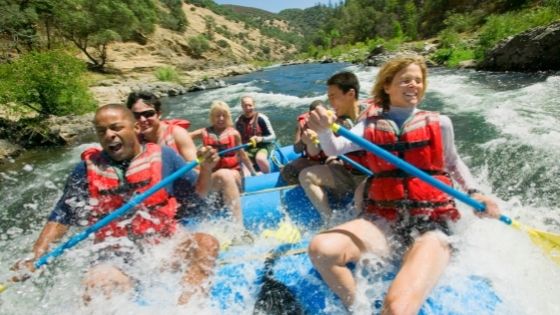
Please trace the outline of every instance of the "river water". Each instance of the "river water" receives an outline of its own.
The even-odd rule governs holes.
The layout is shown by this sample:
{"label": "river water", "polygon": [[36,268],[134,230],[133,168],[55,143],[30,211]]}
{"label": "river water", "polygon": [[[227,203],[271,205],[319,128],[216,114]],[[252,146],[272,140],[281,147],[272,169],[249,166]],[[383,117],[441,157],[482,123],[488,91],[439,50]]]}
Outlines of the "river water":
{"label": "river water", "polygon": [[[438,111],[452,118],[459,153],[473,172],[485,193],[496,197],[505,213],[529,226],[553,232],[560,233],[560,104],[560,74],[487,73],[464,70],[430,69],[427,94],[421,108]],[[559,314],[560,268],[543,255],[524,234],[497,221],[477,219],[466,206],[460,206],[464,218],[455,227],[457,247],[461,249],[454,257],[442,280],[451,279],[457,274],[476,274],[488,278],[507,307],[498,310],[497,314]],[[315,99],[326,99],[325,82],[330,75],[344,69],[354,71],[361,81],[361,97],[367,98],[378,68],[366,68],[343,64],[311,64],[268,68],[262,71],[228,79],[229,86],[221,89],[193,93],[165,100],[165,116],[188,118],[195,128],[207,126],[209,105],[214,100],[223,100],[230,104],[235,117],[240,113],[239,98],[247,93],[255,98],[257,109],[268,115],[282,143],[290,144],[295,127],[295,118]],[[91,142],[68,148],[45,149],[28,151],[20,158],[0,167],[0,282],[10,275],[9,268],[14,261],[27,255],[53,205],[60,195],[67,175],[79,158],[80,151],[93,143],[93,137]],[[147,308],[140,309],[126,300],[113,300],[109,309],[107,304],[83,306],[81,302],[80,282],[82,271],[88,267],[88,252],[92,242],[85,241],[50,265],[42,275],[21,284],[16,284],[0,295],[0,314],[75,314],[80,313],[151,314],[178,313],[177,309]],[[251,314],[252,304],[237,313]],[[213,313],[209,310],[202,308],[201,313]]]}

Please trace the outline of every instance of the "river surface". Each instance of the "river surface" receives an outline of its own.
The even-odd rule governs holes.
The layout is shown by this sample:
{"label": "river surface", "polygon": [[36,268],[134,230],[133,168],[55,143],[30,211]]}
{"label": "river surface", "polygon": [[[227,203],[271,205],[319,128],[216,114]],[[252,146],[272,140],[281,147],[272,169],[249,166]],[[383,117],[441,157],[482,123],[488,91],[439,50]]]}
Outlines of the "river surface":
{"label": "river surface", "polygon": [[[421,108],[438,111],[449,116],[453,121],[458,151],[475,176],[484,192],[497,198],[504,212],[529,226],[560,234],[560,74],[533,74],[477,72],[466,70],[430,69],[427,94]],[[455,227],[454,245],[459,249],[441,280],[446,282],[457,274],[475,274],[488,278],[504,305],[496,314],[560,314],[560,269],[535,246],[524,233],[493,220],[478,220],[467,206],[459,206],[464,218]],[[194,129],[208,125],[208,110],[212,100],[222,100],[231,105],[234,117],[240,114],[239,98],[247,93],[255,98],[257,110],[268,114],[282,144],[290,144],[295,128],[295,119],[315,99],[326,99],[326,78],[343,69],[354,71],[361,81],[361,98],[367,98],[378,68],[372,67],[363,68],[346,64],[309,64],[268,68],[262,71],[228,79],[229,87],[193,93],[165,100],[164,116],[190,119]],[[31,150],[15,161],[0,166],[0,282],[10,275],[9,268],[16,260],[27,256],[48,214],[61,193],[67,175],[79,158],[80,152],[94,142],[93,136],[91,142],[67,148]],[[166,314],[181,313],[176,307],[138,307],[136,303],[116,298],[109,304],[81,305],[81,274],[89,265],[88,256],[92,241],[85,241],[46,268],[43,274],[21,284],[14,285],[0,295],[0,314]],[[252,303],[243,309],[234,311],[240,314],[252,314]],[[168,293],[160,295],[172,305],[175,298]],[[200,313],[214,313],[199,304]]]}

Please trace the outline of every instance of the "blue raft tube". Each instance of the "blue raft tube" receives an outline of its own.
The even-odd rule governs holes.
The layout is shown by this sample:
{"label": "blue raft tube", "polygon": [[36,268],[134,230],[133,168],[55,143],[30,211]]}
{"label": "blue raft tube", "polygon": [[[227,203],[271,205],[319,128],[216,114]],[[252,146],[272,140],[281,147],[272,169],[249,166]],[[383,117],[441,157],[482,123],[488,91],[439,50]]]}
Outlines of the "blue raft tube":
{"label": "blue raft tube", "polygon": [[[300,186],[286,186],[278,172],[278,167],[299,156],[293,152],[292,146],[277,148],[276,161],[272,161],[274,173],[245,178],[245,191],[241,199],[245,228],[258,236],[264,229],[274,229],[288,216],[290,221],[303,231],[307,231],[301,241],[293,244],[280,244],[273,248],[261,248],[250,245],[233,246],[220,254],[218,266],[215,274],[211,291],[212,303],[224,314],[231,314],[232,309],[253,312],[247,308],[252,307],[263,284],[265,271],[271,273],[273,278],[284,285],[295,298],[303,314],[340,314],[345,311],[341,302],[326,285],[312,265],[306,250],[312,233],[318,231],[321,224],[321,217],[306,197]],[[450,284],[440,284],[433,291],[422,307],[419,314],[495,314],[502,301],[495,292],[489,280],[483,277],[471,275]],[[392,266],[379,271],[360,271],[370,281],[376,281],[375,288],[380,288],[371,300],[371,309],[376,313],[380,312],[384,294],[395,276],[396,266]],[[264,262],[270,252],[280,253],[267,271]],[[254,271],[252,276],[247,275],[248,270]]]}

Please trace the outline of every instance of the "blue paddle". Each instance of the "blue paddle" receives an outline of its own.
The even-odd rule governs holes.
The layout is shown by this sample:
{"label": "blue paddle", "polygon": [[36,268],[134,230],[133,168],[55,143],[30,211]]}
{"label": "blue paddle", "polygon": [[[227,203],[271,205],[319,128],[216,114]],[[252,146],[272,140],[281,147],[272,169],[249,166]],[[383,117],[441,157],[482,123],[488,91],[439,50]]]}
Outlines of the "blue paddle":
{"label": "blue paddle", "polygon": [[[392,164],[411,175],[417,177],[436,188],[465,203],[480,212],[485,211],[485,205],[480,202],[442,182],[432,177],[423,171],[403,160],[383,149],[371,142],[351,132],[347,129],[335,123],[331,124],[331,130],[353,142],[384,160]],[[560,235],[548,232],[542,231],[523,225],[519,222],[505,215],[501,214],[499,220],[506,224],[518,229],[526,231],[534,243],[541,247],[557,264],[560,264]]]}
{"label": "blue paddle", "polygon": [[[61,255],[65,250],[73,247],[93,233],[96,232],[138,205],[147,198],[159,190],[170,184],[183,175],[195,168],[201,161],[197,159],[188,163],[149,189],[131,199],[127,203],[87,228],[73,236],[69,240],[55,248],[50,252],[44,255],[35,262],[35,268],[37,269],[46,264],[51,260]],[[249,142],[235,147],[223,150],[218,153],[221,156],[228,153],[245,148],[251,145]]]}
{"label": "blue paddle", "polygon": [[147,198],[153,194],[171,183],[200,164],[200,161],[197,159],[188,163],[149,189],[131,199],[125,204],[116,210],[82,231],[76,234],[64,243],[58,246],[50,252],[39,258],[34,264],[35,268],[37,269],[44,265],[49,263],[53,259],[63,254],[64,251],[73,247],[93,233],[96,232],[138,205]]}
{"label": "blue paddle", "polygon": [[345,155],[338,155],[338,158],[351,165],[351,166],[369,177],[373,175],[373,172],[362,165],[353,160]]}
{"label": "blue paddle", "polygon": [[[47,264],[55,258],[61,256],[65,250],[69,249],[75,246],[80,242],[118,218],[138,205],[147,198],[159,190],[170,184],[177,179],[193,169],[200,164],[201,160],[197,159],[188,163],[149,189],[131,199],[125,204],[100,220],[73,236],[64,243],[58,246],[51,251],[45,254],[35,261],[34,266],[37,269]],[[230,152],[245,148],[251,145],[251,143],[247,143],[231,148],[219,152],[220,157],[221,156]],[[0,283],[0,293],[7,289],[7,285]]]}
{"label": "blue paddle", "polygon": [[[448,194],[474,208],[478,211],[483,212],[485,208],[484,204],[471,198],[471,197],[434,178],[428,174],[407,162],[390,153],[371,142],[351,132],[347,129],[335,123],[331,125],[331,130],[355,143],[365,149],[409,174],[413,176],[417,177],[436,188]],[[511,219],[505,215],[501,215],[500,220],[507,224],[511,224]]]}

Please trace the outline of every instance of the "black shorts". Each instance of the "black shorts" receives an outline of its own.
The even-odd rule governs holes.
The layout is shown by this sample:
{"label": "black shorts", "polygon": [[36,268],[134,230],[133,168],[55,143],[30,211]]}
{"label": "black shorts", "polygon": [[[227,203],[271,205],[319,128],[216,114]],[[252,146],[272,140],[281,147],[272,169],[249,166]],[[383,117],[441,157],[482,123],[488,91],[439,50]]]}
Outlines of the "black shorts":
{"label": "black shorts", "polygon": [[[380,228],[385,231],[388,241],[393,249],[396,257],[400,257],[405,253],[418,237],[428,232],[434,231],[438,231],[442,233],[446,236],[451,236],[452,232],[450,228],[447,220],[441,220],[439,221],[433,220],[426,216],[407,216],[401,217],[395,221],[389,221],[375,214],[362,214],[363,218],[368,220],[377,224],[381,224]],[[455,252],[455,248],[450,244],[450,249]]]}
{"label": "black shorts", "polygon": [[439,231],[448,236],[452,236],[449,226],[448,221],[443,220],[439,221],[432,220],[425,216],[408,216],[391,224],[395,237],[399,239],[406,248],[410,247],[413,243],[415,238],[431,231]]}

